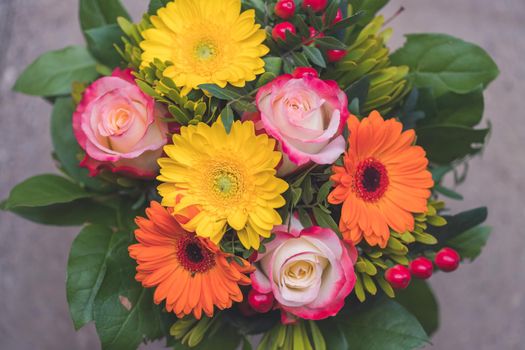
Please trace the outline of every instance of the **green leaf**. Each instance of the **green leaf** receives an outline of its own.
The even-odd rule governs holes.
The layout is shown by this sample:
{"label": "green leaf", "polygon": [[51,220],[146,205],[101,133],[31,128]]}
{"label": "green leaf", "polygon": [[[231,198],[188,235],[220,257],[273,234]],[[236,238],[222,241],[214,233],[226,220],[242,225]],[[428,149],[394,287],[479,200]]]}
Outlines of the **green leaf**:
{"label": "green leaf", "polygon": [[137,348],[144,338],[153,339],[160,337],[163,332],[161,327],[160,308],[153,303],[153,291],[142,287],[134,278],[135,272],[135,262],[129,257],[128,248],[129,240],[123,240],[116,246],[108,258],[106,274],[95,298],[93,313],[97,332],[102,344],[102,349],[113,350],[125,350]]}
{"label": "green leaf", "polygon": [[71,86],[73,82],[92,82],[98,75],[96,68],[96,62],[85,48],[77,46],[70,46],[61,50],[49,52],[42,55],[38,58],[20,75],[13,88],[15,91],[31,95],[48,97],[67,94],[71,92]]}
{"label": "green leaf", "polygon": [[425,281],[417,280],[413,280],[408,288],[397,293],[396,300],[418,319],[421,324],[428,335],[431,335],[436,332],[439,326],[439,306],[431,288]]}
{"label": "green leaf", "polygon": [[256,88],[258,88],[267,84],[274,80],[276,77],[276,75],[274,73],[270,72],[266,72],[259,76],[259,77],[257,81]]}
{"label": "green leaf", "polygon": [[[367,98],[370,86],[370,79],[367,75],[352,84],[344,90],[348,99],[351,103],[357,103],[357,106],[364,106]],[[355,99],[358,102],[354,102]],[[357,108],[359,112],[359,108]]]}
{"label": "green leaf", "polygon": [[361,24],[365,24],[369,22],[374,18],[375,14],[389,2],[389,0],[350,0],[348,1],[352,8],[353,12],[362,11],[364,12],[359,22]]}
{"label": "green leaf", "polygon": [[485,87],[500,74],[497,66],[490,56],[479,46],[445,34],[409,34],[405,45],[394,53],[391,58],[394,65],[408,65],[410,69],[410,75],[416,87],[433,87],[434,96],[438,97],[450,91],[459,94],[465,94]]}
{"label": "green leaf", "polygon": [[327,37],[320,38],[316,38],[315,40],[315,44],[320,46],[321,48],[328,49],[346,49],[346,45],[334,37],[327,36]]}
{"label": "green leaf", "polygon": [[117,214],[114,209],[89,199],[81,199],[68,203],[51,205],[39,207],[15,207],[8,210],[26,219],[39,224],[55,226],[80,226],[87,223],[92,223],[101,224],[109,226],[115,226]]}
{"label": "green leaf", "polygon": [[72,116],[75,110],[75,106],[71,98],[60,98],[56,99],[53,109],[51,119],[51,133],[54,151],[57,158],[60,163],[62,169],[70,176],[80,184],[94,190],[105,192],[111,189],[111,185],[96,178],[89,176],[88,170],[79,166],[80,161],[79,158],[83,153],[73,133],[72,124]]}
{"label": "green leaf", "polygon": [[339,233],[339,229],[337,224],[331,216],[320,208],[318,207],[314,207],[313,209],[313,213],[316,221],[318,225],[322,227],[332,229],[334,232]]}
{"label": "green leaf", "polygon": [[400,305],[394,301],[386,299],[382,299],[373,304],[358,311],[354,311],[351,316],[341,317],[337,317],[340,329],[344,330],[346,339],[352,350],[386,349],[391,350],[406,350],[419,348],[430,341],[423,328],[416,318]]}
{"label": "green leaf", "polygon": [[276,75],[276,76],[280,75],[283,63],[282,58],[278,57],[273,57],[270,56],[263,58],[265,65],[264,70],[265,68],[265,72],[270,72]]}
{"label": "green leaf", "polygon": [[215,97],[224,100],[234,100],[242,98],[244,96],[239,91],[239,89],[228,87],[222,88],[214,84],[202,84],[198,86],[203,90],[205,90]]}
{"label": "green leaf", "polygon": [[120,240],[127,238],[126,234],[122,232],[113,233],[111,229],[107,227],[96,225],[90,225],[83,228],[72,244],[71,250],[69,256],[68,263],[66,285],[67,297],[70,313],[76,330],[93,320],[93,302],[105,275],[107,260]]}
{"label": "green leaf", "polygon": [[449,246],[457,250],[460,255],[462,259],[468,259],[472,261],[476,259],[480,254],[483,248],[486,244],[490,235],[491,231],[491,227],[485,226],[478,226],[473,228],[472,228],[461,234],[449,240],[447,243]]}
{"label": "green leaf", "polygon": [[8,210],[19,207],[40,207],[55,204],[72,202],[77,199],[90,197],[91,195],[79,186],[60,176],[51,174],[44,174],[29,178],[14,187],[11,191],[4,207]]}
{"label": "green leaf", "polygon": [[88,44],[88,47],[93,56],[101,63],[111,68],[115,68],[120,65],[122,60],[114,45],[117,45],[121,43],[121,39],[124,34],[117,24],[111,24],[86,30],[85,33]]}
{"label": "green leaf", "polygon": [[318,322],[317,323],[325,339],[326,345],[326,349],[331,350],[346,350],[350,349],[344,333],[337,323],[330,319]]}
{"label": "green leaf", "polygon": [[156,15],[158,10],[161,8],[166,6],[172,0],[151,0],[148,7],[148,14],[152,15]]}
{"label": "green leaf", "polygon": [[430,115],[427,110],[426,117],[422,121],[418,123],[418,126],[445,124],[461,125],[471,127],[473,127],[481,121],[484,109],[484,98],[481,90],[479,90],[464,94],[446,93],[433,101],[435,113]]}
{"label": "green leaf", "polygon": [[443,216],[447,222],[447,225],[440,227],[429,226],[427,230],[439,240],[439,244],[434,248],[438,249],[447,245],[449,240],[463,233],[464,232],[477,226],[484,222],[487,218],[488,212],[486,207],[480,207],[451,216]]}
{"label": "green leaf", "polygon": [[326,68],[326,63],[324,58],[320,50],[315,47],[311,46],[307,46],[303,45],[303,51],[306,56],[310,61],[311,62],[316,65],[323,68]]}
{"label": "green leaf", "polygon": [[224,110],[221,114],[221,120],[223,124],[227,134],[229,134],[231,130],[234,120],[234,114],[232,108],[228,105],[227,105]]}
{"label": "green leaf", "polygon": [[424,148],[430,161],[440,164],[448,164],[454,160],[462,158],[468,155],[474,155],[478,153],[482,150],[482,146],[489,132],[489,129],[482,129],[476,130],[468,127],[457,125],[441,124],[443,125],[425,126],[416,129],[418,137],[417,143]]}
{"label": "green leaf", "polygon": [[226,322],[220,322],[212,326],[211,330],[205,335],[201,343],[194,347],[190,347],[179,343],[174,346],[174,350],[208,350],[212,349],[229,350],[236,350],[240,344],[242,340],[241,336],[234,327]]}
{"label": "green leaf", "polygon": [[81,27],[83,31],[93,28],[101,27],[110,24],[117,24],[117,17],[123,17],[129,20],[131,20],[129,15],[119,0],[80,0],[79,7],[79,15]]}
{"label": "green leaf", "polygon": [[448,188],[438,184],[435,184],[434,189],[437,192],[449,198],[457,200],[463,200],[463,196],[460,194]]}

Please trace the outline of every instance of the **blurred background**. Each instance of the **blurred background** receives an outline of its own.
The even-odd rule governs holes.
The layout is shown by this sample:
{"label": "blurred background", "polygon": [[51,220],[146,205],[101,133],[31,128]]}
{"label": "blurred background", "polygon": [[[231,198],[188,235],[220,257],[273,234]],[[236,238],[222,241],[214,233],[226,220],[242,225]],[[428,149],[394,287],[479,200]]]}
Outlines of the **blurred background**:
{"label": "blurred background", "polygon": [[[403,34],[411,32],[442,32],[454,35],[482,46],[494,57],[501,70],[501,76],[489,87],[486,97],[485,113],[494,128],[485,154],[471,161],[468,181],[456,189],[465,196],[465,201],[448,203],[454,211],[485,205],[489,207],[488,223],[495,229],[481,257],[451,274],[437,274],[431,281],[441,305],[441,327],[428,349],[482,350],[505,349],[522,349],[525,342],[525,203],[522,199],[525,195],[525,125],[521,102],[525,96],[525,0],[393,0],[383,11],[384,17],[391,17],[402,5],[406,10],[390,24],[396,31],[391,43],[394,48],[403,44]],[[76,332],[68,315],[64,283],[68,251],[78,229],[46,227],[30,223],[8,213],[0,212],[0,349],[11,350],[42,349],[98,349],[99,345],[93,325]],[[15,94],[9,90],[23,69],[41,53],[73,44],[83,44],[78,24],[76,0],[0,0],[0,198],[5,198],[13,185],[35,174],[55,171],[51,159],[51,141],[49,133],[50,105],[39,99]],[[148,0],[122,0],[137,20],[146,9]],[[160,349],[160,344],[152,344],[147,349]]]}

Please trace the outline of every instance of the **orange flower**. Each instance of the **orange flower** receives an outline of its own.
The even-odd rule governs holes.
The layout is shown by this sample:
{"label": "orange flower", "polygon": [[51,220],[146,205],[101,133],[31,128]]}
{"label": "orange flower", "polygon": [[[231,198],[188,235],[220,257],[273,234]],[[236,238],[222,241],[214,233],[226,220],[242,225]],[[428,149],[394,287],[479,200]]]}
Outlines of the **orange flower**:
{"label": "orange flower", "polygon": [[243,274],[253,272],[254,268],[248,263],[240,258],[242,265],[236,262],[231,255],[223,252],[208,239],[198,237],[184,230],[169,211],[156,202],[152,202],[150,208],[146,209],[147,218],[137,217],[136,222],[139,228],[135,230],[135,235],[139,243],[133,245],[129,247],[130,256],[138,262],[136,278],[145,287],[156,287],[154,294],[154,302],[158,304],[165,300],[167,312],[173,312],[180,318],[193,312],[195,318],[200,319],[203,311],[209,317],[213,317],[214,305],[221,309],[231,308],[233,301],[240,302],[244,298],[238,284],[250,285],[250,278]]}
{"label": "orange flower", "polygon": [[414,146],[415,132],[411,130],[402,132],[402,124],[394,119],[384,120],[378,112],[374,111],[360,122],[354,115],[350,117],[347,124],[350,132],[348,152],[344,156],[344,166],[334,166],[331,180],[336,184],[328,199],[331,204],[343,204],[340,223],[340,229],[345,238],[357,245],[363,238],[372,246],[386,247],[390,234],[390,229],[400,233],[414,229],[414,218],[412,213],[422,213],[427,211],[427,201],[431,194],[430,189],[433,185],[431,173],[427,170],[428,162],[425,152],[420,146]]}

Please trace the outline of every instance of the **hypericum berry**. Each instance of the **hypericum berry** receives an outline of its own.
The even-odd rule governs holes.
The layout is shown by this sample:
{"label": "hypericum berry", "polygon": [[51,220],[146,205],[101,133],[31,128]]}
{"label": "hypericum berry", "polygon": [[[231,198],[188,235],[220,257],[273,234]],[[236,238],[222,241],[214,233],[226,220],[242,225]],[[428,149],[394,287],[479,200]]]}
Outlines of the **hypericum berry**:
{"label": "hypericum berry", "polygon": [[[336,13],[336,15],[331,24],[332,25],[334,25],[339,22],[343,19],[343,14],[341,10],[342,9],[338,9]],[[326,15],[323,15],[323,23],[327,24],[325,22]]]}
{"label": "hypericum berry", "polygon": [[256,261],[258,257],[258,252],[256,251],[254,251],[248,258],[247,260],[252,263]]}
{"label": "hypericum berry", "polygon": [[274,10],[276,15],[281,18],[284,19],[288,19],[292,17],[294,15],[296,7],[295,2],[292,0],[279,0],[276,4]]}
{"label": "hypericum berry", "polygon": [[344,58],[346,56],[347,52],[346,50],[334,49],[330,49],[332,50],[327,50],[327,57],[329,62],[337,62]]}
{"label": "hypericum berry", "polygon": [[412,275],[417,278],[422,279],[427,279],[431,277],[433,273],[433,265],[432,261],[425,257],[418,257],[411,262],[409,266],[409,269]]}
{"label": "hypericum berry", "polygon": [[318,38],[322,38],[325,36],[324,33],[322,33],[318,32],[313,26],[309,27],[309,38],[306,38],[306,40],[304,40],[304,44],[307,45],[309,45],[313,43],[314,39]]}
{"label": "hypericum berry", "polygon": [[451,248],[446,247],[442,249],[437,253],[434,261],[440,270],[447,272],[451,272],[457,269],[459,265],[460,261],[460,256],[457,251]]}
{"label": "hypericum berry", "polygon": [[328,1],[329,0],[303,0],[303,1],[302,7],[305,9],[309,7],[312,8],[313,11],[318,12],[319,12],[325,9],[327,5]]}
{"label": "hypericum berry", "polygon": [[395,289],[403,289],[407,288],[411,280],[411,275],[409,270],[407,267],[398,264],[388,269],[385,273],[385,278],[390,285]]}
{"label": "hypericum berry", "polygon": [[292,76],[295,78],[302,78],[307,76],[316,78],[318,77],[318,73],[314,68],[310,67],[298,67],[292,72]]}
{"label": "hypericum berry", "polygon": [[272,31],[272,38],[277,41],[280,40],[286,41],[286,32],[288,31],[294,34],[296,33],[296,29],[294,25],[292,23],[288,22],[283,22],[276,25],[275,26]]}
{"label": "hypericum berry", "polygon": [[251,307],[257,312],[262,313],[266,313],[270,311],[273,307],[274,303],[274,297],[272,293],[265,294],[257,292],[256,290],[252,289],[248,294],[248,302]]}

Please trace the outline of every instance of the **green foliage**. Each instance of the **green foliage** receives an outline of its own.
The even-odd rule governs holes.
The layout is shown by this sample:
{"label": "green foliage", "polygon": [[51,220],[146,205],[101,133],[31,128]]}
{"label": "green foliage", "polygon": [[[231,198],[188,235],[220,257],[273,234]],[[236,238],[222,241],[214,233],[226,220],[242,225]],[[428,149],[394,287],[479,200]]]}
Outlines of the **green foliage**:
{"label": "green foliage", "polygon": [[129,19],[131,18],[119,0],[80,0],[79,7],[79,15],[81,27],[83,31],[94,28],[101,27],[111,24],[115,24],[118,17],[123,17]]}
{"label": "green foliage", "polygon": [[447,220],[447,225],[440,227],[433,227],[429,229],[434,236],[438,237],[439,241],[436,247],[438,249],[448,244],[449,240],[479,225],[485,221],[488,213],[486,207],[472,209],[452,216],[447,216],[443,217]]}
{"label": "green foliage", "polygon": [[477,130],[466,126],[446,124],[439,125],[424,126],[417,129],[418,138],[417,143],[423,147],[427,153],[429,160],[438,164],[448,164],[457,159],[460,159],[468,155],[474,155],[478,153],[483,149],[483,145],[490,129],[481,129]]}
{"label": "green foliage", "polygon": [[421,280],[413,279],[407,289],[403,290],[396,295],[396,300],[418,319],[427,334],[431,335],[436,332],[439,326],[439,306],[432,290],[427,282]]}
{"label": "green foliage", "polygon": [[157,11],[161,8],[166,6],[171,0],[151,0],[148,7],[148,14],[152,15],[156,15]]}
{"label": "green foliage", "polygon": [[[10,208],[9,211],[33,222],[46,225],[59,226],[80,226],[86,223],[94,223],[106,225],[116,225],[116,213],[114,209],[92,199],[80,199],[68,203],[47,205],[38,207],[20,207]],[[4,206],[2,209],[6,209]]]}
{"label": "green foliage", "polygon": [[162,73],[171,63],[163,63],[157,60],[148,67],[143,67],[139,72],[135,72],[136,80],[137,85],[147,94],[166,106],[171,117],[165,120],[171,122],[176,122],[181,125],[196,124],[200,122],[209,122],[216,119],[218,115],[217,111],[218,105],[200,91],[193,92],[193,95],[183,95],[180,90],[171,79],[163,77]]}
{"label": "green foliage", "polygon": [[390,0],[349,0],[348,2],[351,7],[353,12],[362,11],[363,15],[358,24],[366,24],[372,21],[377,12],[383,8]]}
{"label": "green foliage", "polygon": [[73,243],[69,254],[66,284],[67,297],[71,316],[76,329],[80,328],[89,322],[93,320],[93,302],[103,280],[107,269],[107,261],[113,252],[114,248],[119,245],[121,240],[127,238],[123,232],[118,232],[114,233],[110,228],[98,225],[90,225],[83,228]]}
{"label": "green foliage", "polygon": [[89,49],[92,55],[101,63],[111,68],[114,68],[120,65],[122,59],[114,46],[119,43],[123,33],[119,26],[116,24],[107,25],[86,30],[85,34]]}
{"label": "green foliage", "polygon": [[15,91],[31,95],[49,97],[67,94],[71,92],[71,86],[73,82],[92,82],[98,75],[96,68],[96,62],[85,48],[77,46],[71,46],[61,50],[49,52],[42,55],[38,58],[20,75],[13,88]]}
{"label": "green foliage", "polygon": [[462,259],[468,259],[472,261],[476,259],[480,255],[483,248],[486,244],[490,235],[491,231],[491,227],[485,226],[478,226],[468,230],[453,238],[448,241],[447,245],[457,250],[460,255]]}
{"label": "green foliage", "polygon": [[323,335],[315,322],[302,320],[299,320],[296,324],[290,325],[285,325],[278,323],[277,325],[264,335],[257,349],[258,350],[324,350],[328,349]]}
{"label": "green foliage", "polygon": [[[93,309],[93,314],[97,332],[104,350],[125,350],[137,348],[144,339],[151,340],[161,337],[163,333],[160,316],[161,312],[160,308],[153,303],[153,294],[151,289],[144,288],[134,279],[135,271],[135,262],[129,257],[128,246],[130,242],[129,239],[124,239],[114,246],[112,252],[106,261],[106,274],[95,298]],[[126,233],[121,232],[124,236],[128,237]]]}
{"label": "green foliage", "polygon": [[458,94],[465,94],[485,87],[496,78],[499,72],[497,66],[488,54],[478,46],[444,34],[409,34],[405,45],[391,56],[393,63],[400,65],[408,65],[411,70],[409,75],[416,87],[431,87],[435,96],[438,97],[445,93],[452,92]]}
{"label": "green foliage", "polygon": [[91,195],[79,186],[62,177],[51,174],[44,174],[35,176],[25,180],[14,187],[11,191],[5,205],[5,209],[9,210],[20,207],[42,207],[54,204],[68,203],[78,199],[90,197]]}
{"label": "green foliage", "polygon": [[389,50],[385,45],[392,33],[391,29],[382,30],[384,20],[382,16],[378,16],[369,23],[354,37],[355,27],[349,28],[346,33],[346,41],[349,45],[347,55],[336,64],[334,69],[326,72],[325,77],[336,80],[341,87],[347,93],[350,103],[357,97],[359,102],[359,114],[366,115],[371,111],[377,109],[383,114],[390,112],[403,98],[410,91],[410,85],[406,79],[408,72],[408,66],[392,66],[388,56]]}
{"label": "green foliage", "polygon": [[72,124],[72,117],[75,110],[75,106],[71,98],[57,98],[54,104],[51,119],[51,131],[54,153],[61,169],[74,180],[82,186],[101,192],[105,192],[111,189],[111,185],[96,178],[88,176],[88,170],[79,166],[79,163],[82,158],[84,153],[80,147],[73,133]]}
{"label": "green foliage", "polygon": [[204,317],[198,321],[190,316],[175,322],[170,329],[170,334],[180,341],[174,347],[175,350],[186,350],[190,349],[199,350],[215,349],[234,350],[238,348],[242,338],[235,328],[227,322],[223,316],[223,313],[220,313],[211,318]]}
{"label": "green foliage", "polygon": [[391,231],[391,235],[385,248],[367,246],[364,242],[359,245],[361,252],[356,263],[355,268],[357,280],[354,292],[359,301],[363,302],[367,299],[367,294],[376,295],[380,288],[388,297],[392,298],[396,295],[394,291],[384,278],[384,271],[396,264],[408,265],[411,259],[411,255],[437,244],[438,240],[435,235],[428,232],[430,227],[444,227],[447,221],[437,213],[444,208],[444,202],[430,201],[428,205],[427,213],[415,214],[415,225],[414,230],[401,233]]}
{"label": "green foliage", "polygon": [[353,310],[351,315],[345,314],[341,314],[335,317],[340,329],[343,331],[349,346],[345,349],[360,350],[378,349],[399,350],[407,350],[420,348],[429,341],[428,337],[423,328],[416,318],[409,312],[399,304],[394,301],[386,299],[381,299],[372,304],[368,304],[357,310]]}

